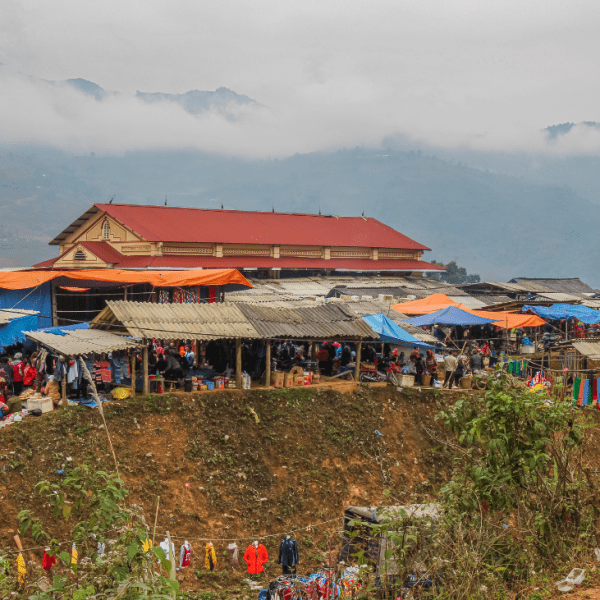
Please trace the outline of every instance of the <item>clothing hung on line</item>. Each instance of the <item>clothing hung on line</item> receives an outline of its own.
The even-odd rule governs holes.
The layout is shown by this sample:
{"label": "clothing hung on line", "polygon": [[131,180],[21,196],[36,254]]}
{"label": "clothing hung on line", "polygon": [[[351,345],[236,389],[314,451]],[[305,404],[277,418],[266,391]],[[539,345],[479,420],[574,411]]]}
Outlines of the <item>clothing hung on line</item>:
{"label": "clothing hung on line", "polygon": [[180,546],[180,554],[179,569],[185,568],[190,565],[191,546],[187,540]]}
{"label": "clothing hung on line", "polygon": [[214,571],[217,563],[216,559],[216,555],[214,547],[212,543],[208,542],[205,548],[205,568],[211,570],[209,571]]}
{"label": "clothing hung on line", "polygon": [[253,574],[263,573],[264,569],[263,566],[268,560],[268,553],[264,545],[260,544],[256,547],[252,544],[245,550],[244,559],[247,565],[247,572]]}
{"label": "clothing hung on line", "polygon": [[282,540],[280,544],[278,562],[284,569],[289,568],[295,569],[295,568],[299,561],[298,548],[296,540],[290,537],[287,537]]}
{"label": "clothing hung on line", "polygon": [[233,568],[237,568],[239,566],[238,553],[238,548],[237,544],[234,542],[228,545],[227,550],[230,556],[230,558],[231,564]]}

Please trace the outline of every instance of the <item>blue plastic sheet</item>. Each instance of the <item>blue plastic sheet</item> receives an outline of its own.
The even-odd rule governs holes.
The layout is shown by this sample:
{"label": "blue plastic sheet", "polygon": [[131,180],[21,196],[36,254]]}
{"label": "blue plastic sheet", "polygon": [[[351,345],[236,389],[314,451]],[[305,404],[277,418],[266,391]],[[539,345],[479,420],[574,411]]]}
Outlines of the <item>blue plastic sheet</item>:
{"label": "blue plastic sheet", "polygon": [[407,332],[387,316],[382,313],[370,315],[362,317],[365,321],[378,336],[380,341],[395,344],[435,349],[435,347],[420,341],[415,337]]}
{"label": "blue plastic sheet", "polygon": [[35,315],[31,316],[30,315],[15,319],[8,323],[0,326],[0,352],[5,352],[5,347],[16,344],[18,342],[27,342],[24,333],[26,331],[36,330],[38,325],[38,317]]}
{"label": "blue plastic sheet", "polygon": [[529,310],[533,312],[544,319],[555,320],[559,320],[563,319],[567,320],[576,319],[586,324],[593,324],[600,323],[600,311],[582,305],[562,304],[555,304],[549,307],[534,306],[528,305],[523,306],[522,311],[525,312]]}
{"label": "blue plastic sheet", "polygon": [[481,325],[493,323],[493,320],[474,315],[456,307],[450,307],[439,310],[424,316],[407,319],[406,322],[415,326],[429,326],[434,324],[455,325],[467,326],[472,325]]}
{"label": "blue plastic sheet", "polygon": [[24,310],[34,310],[40,312],[36,319],[36,323],[35,327],[31,327],[27,330],[36,330],[41,327],[48,327],[52,325],[51,290],[51,283],[45,283],[36,288],[17,290],[0,289],[0,309],[14,308]]}

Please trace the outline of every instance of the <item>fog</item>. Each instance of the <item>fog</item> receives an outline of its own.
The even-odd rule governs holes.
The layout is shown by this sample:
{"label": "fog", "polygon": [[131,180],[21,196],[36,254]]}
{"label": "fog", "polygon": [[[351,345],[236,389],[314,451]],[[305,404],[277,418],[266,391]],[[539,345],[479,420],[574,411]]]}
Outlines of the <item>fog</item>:
{"label": "fog", "polygon": [[[47,144],[70,150],[118,153],[129,150],[191,148],[245,157],[273,157],[359,145],[376,146],[386,137],[399,135],[412,142],[447,148],[568,155],[600,153],[600,131],[580,126],[550,144],[542,130],[550,124],[600,120],[597,101],[600,83],[594,76],[600,43],[597,33],[600,5],[593,1],[497,2],[493,4],[466,0],[419,2],[360,1],[244,2],[226,0],[219,3],[153,0],[91,4],[72,1],[5,0],[0,8],[0,130],[4,140]],[[192,116],[172,102],[147,104],[136,98],[135,91],[181,93],[194,89],[213,90],[222,85],[256,100],[258,105],[233,105]],[[99,101],[66,85],[49,83],[79,76],[120,94]]]}

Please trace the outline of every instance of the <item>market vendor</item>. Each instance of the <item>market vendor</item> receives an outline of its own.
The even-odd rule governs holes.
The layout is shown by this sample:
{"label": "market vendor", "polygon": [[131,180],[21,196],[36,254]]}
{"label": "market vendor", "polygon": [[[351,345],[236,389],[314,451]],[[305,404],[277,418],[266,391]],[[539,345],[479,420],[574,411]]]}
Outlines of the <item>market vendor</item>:
{"label": "market vendor", "polygon": [[172,381],[183,379],[184,375],[183,370],[178,359],[178,353],[175,349],[171,349],[167,358],[166,365],[166,369],[164,375],[165,380]]}
{"label": "market vendor", "polygon": [[21,399],[17,396],[11,396],[7,401],[7,402],[0,405],[0,411],[3,418],[8,416],[14,413],[20,412],[22,408],[22,404]]}

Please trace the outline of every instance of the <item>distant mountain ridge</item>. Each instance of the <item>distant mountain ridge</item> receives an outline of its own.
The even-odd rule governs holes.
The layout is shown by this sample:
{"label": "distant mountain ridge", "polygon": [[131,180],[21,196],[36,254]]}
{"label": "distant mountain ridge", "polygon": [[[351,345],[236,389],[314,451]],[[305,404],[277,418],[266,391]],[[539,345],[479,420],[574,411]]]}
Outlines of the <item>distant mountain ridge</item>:
{"label": "distant mountain ridge", "polygon": [[569,133],[573,127],[577,125],[581,125],[600,130],[600,123],[592,121],[584,121],[580,123],[573,123],[569,122],[556,125],[549,126],[544,129],[548,132],[548,138],[552,140],[556,139],[560,136]]}
{"label": "distant mountain ridge", "polygon": [[[225,109],[233,104],[241,105],[258,104],[256,101],[245,95],[239,94],[225,87],[221,87],[214,91],[191,90],[182,94],[176,94],[157,92],[145,92],[137,91],[135,96],[139,99],[150,104],[158,102],[171,102],[182,106],[189,114],[197,115],[214,108]],[[94,98],[98,101],[102,101],[113,94],[118,96],[119,92],[107,91],[97,84],[81,78],[67,80],[63,82],[50,82],[54,83],[65,83],[83,93]]]}

